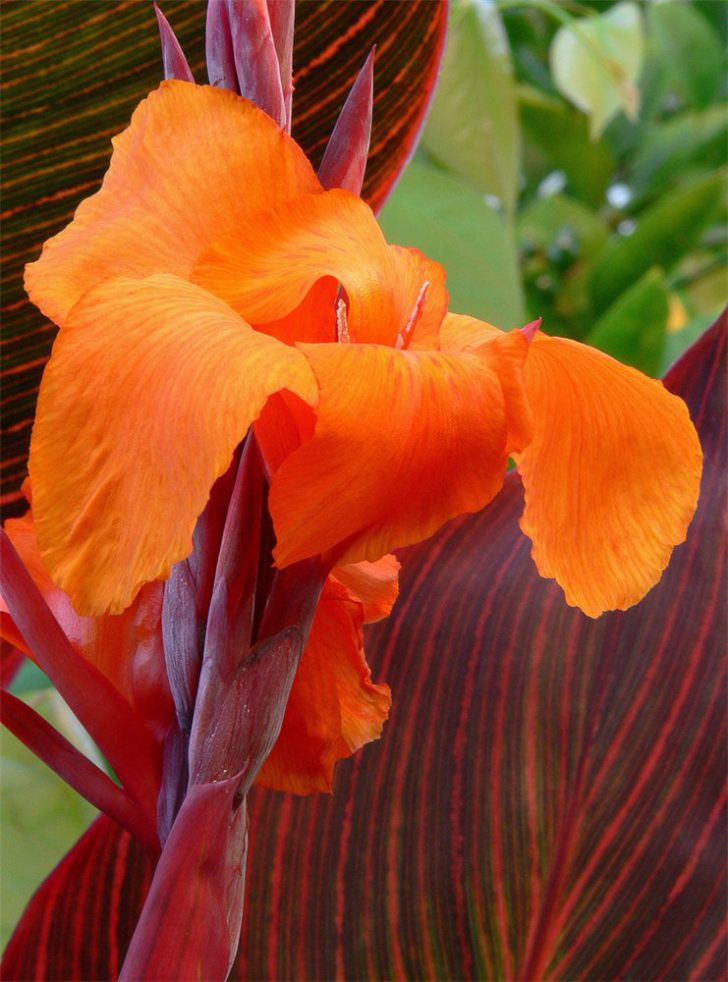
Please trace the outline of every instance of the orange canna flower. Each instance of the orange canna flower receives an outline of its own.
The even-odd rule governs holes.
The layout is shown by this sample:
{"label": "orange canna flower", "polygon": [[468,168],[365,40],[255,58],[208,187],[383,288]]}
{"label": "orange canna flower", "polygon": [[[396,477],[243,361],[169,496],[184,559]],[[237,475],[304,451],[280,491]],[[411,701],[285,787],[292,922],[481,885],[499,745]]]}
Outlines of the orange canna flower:
{"label": "orange canna flower", "polygon": [[29,463],[39,548],[52,577],[83,614],[126,609],[143,584],[167,576],[172,565],[190,552],[192,529],[212,486],[250,425],[254,424],[271,479],[270,504],[277,541],[275,558],[279,567],[321,553],[333,564],[376,560],[391,549],[423,539],[451,517],[483,507],[501,487],[508,456],[515,455],[527,491],[523,530],[532,538],[538,570],[562,584],[568,601],[591,615],[636,603],[660,576],[674,545],[683,540],[698,497],[701,451],[685,406],[660,384],[588,347],[537,333],[531,344],[521,331],[504,333],[473,319],[447,315],[443,269],[414,250],[388,246],[365,202],[343,190],[323,191],[297,144],[253,104],[225,90],[167,81],[139,105],[128,129],[116,138],[110,167],[100,191],[81,204],[71,225],[47,243],[40,259],[26,268],[30,298],[61,328],[41,389]]}
{"label": "orange canna flower", "polygon": [[[567,600],[592,616],[636,603],[659,578],[674,546],[683,540],[698,497],[701,451],[685,406],[656,382],[588,347],[537,332],[504,332],[471,318],[448,314],[444,271],[418,252],[387,245],[367,204],[346,190],[324,191],[296,143],[252,103],[228,91],[171,80],[144,100],[119,138],[102,189],[81,204],[71,225],[46,244],[41,258],[26,269],[30,298],[61,328],[41,388],[29,460],[39,551],[54,581],[83,615],[123,612],[146,583],[164,578],[192,549],[192,531],[211,489],[253,424],[271,482],[269,504],[277,540],[274,556],[279,567],[321,554],[330,567],[377,561],[395,548],[426,538],[451,517],[483,508],[501,488],[508,457],[515,456],[527,492],[522,528],[531,538],[538,571],[562,584]],[[340,614],[339,628],[356,639],[362,622]],[[309,653],[311,681],[324,650],[312,642]],[[348,667],[370,686],[360,660]],[[384,696],[372,694],[381,723]],[[339,580],[327,595],[343,597]]]}

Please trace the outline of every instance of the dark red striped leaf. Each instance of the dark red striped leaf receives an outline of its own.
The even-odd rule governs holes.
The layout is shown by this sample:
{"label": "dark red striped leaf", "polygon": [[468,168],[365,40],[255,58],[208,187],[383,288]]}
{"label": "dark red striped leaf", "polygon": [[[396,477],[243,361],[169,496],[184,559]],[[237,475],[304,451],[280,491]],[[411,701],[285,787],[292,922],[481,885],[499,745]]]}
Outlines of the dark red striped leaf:
{"label": "dark red striped leaf", "polygon": [[130,836],[106,816],[100,816],[34,895],[5,951],[0,972],[4,980],[52,979],[56,982],[64,980],[103,980],[117,977],[151,881],[153,862]]}
{"label": "dark red striped leaf", "polygon": [[[126,125],[135,104],[163,78],[159,33],[151,3],[123,0],[92,4],[68,0],[4,0],[2,42],[3,74],[2,275],[3,360],[2,425],[3,450],[1,498],[5,514],[19,513],[24,507],[19,489],[26,472],[26,459],[38,383],[56,331],[25,298],[22,283],[23,266],[38,255],[43,242],[67,223],[79,201],[97,189],[109,158],[111,137]],[[297,5],[294,56],[294,133],[317,168],[340,109],[372,46],[376,44],[374,127],[364,193],[374,206],[380,205],[411,151],[433,86],[444,37],[446,8],[442,0],[308,0]],[[205,4],[197,0],[161,0],[161,7],[181,45],[196,80],[204,81]],[[286,30],[284,3],[276,13],[274,28],[279,45]]]}
{"label": "dark red striped leaf", "polygon": [[669,374],[669,387],[685,396],[703,440],[706,468],[699,511],[688,536],[658,587],[637,608],[593,621],[564,605],[559,589],[537,576],[516,520],[522,509],[521,483],[513,475],[493,507],[452,524],[436,538],[404,555],[401,599],[391,618],[370,630],[368,648],[375,675],[391,683],[395,704],[383,739],[340,767],[335,795],[301,800],[255,790],[252,797],[248,896],[239,976],[246,979],[711,979],[725,979],[726,670],[722,602],[725,592],[722,522],[725,463],[725,319],[708,333]]}
{"label": "dark red striped leaf", "polygon": [[[557,587],[538,578],[515,522],[522,508],[522,491],[515,475],[490,510],[451,524],[429,543],[407,551],[401,600],[393,616],[369,633],[370,662],[394,689],[395,707],[382,741],[340,766],[335,795],[301,799],[254,789],[251,798],[251,846],[243,940],[234,978],[328,978],[726,979],[724,920],[727,896],[725,863],[726,673],[721,610],[725,563],[721,524],[725,465],[725,348],[727,325],[724,316],[670,373],[667,385],[687,399],[707,456],[701,503],[687,543],[678,550],[663,580],[639,607],[592,621],[564,605]],[[36,893],[6,951],[2,977],[9,979],[115,978],[151,879],[152,863],[119,827],[101,817]]]}

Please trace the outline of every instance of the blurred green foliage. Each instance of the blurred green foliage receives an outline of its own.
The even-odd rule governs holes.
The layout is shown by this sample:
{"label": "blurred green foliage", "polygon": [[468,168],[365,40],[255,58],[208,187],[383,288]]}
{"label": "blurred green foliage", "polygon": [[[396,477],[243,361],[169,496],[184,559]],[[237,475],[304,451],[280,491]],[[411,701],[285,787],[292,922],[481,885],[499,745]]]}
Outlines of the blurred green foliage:
{"label": "blurred green foliage", "polygon": [[[41,881],[86,830],[96,813],[94,808],[61,780],[3,726],[0,733],[0,826],[2,830],[2,873],[0,895],[0,947],[4,947],[14,928],[26,903]],[[56,691],[48,686],[46,677],[30,662],[26,662],[11,688],[26,701],[79,749],[100,765],[101,760],[92,742]]]}
{"label": "blurred green foliage", "polygon": [[452,8],[448,44],[438,85],[418,153],[382,213],[381,220],[389,240],[419,247],[447,267],[452,310],[473,314],[508,329],[542,315],[547,332],[589,342],[651,374],[660,375],[718,314],[727,299],[725,174],[728,118],[725,105],[725,41],[728,6],[721,0],[612,1],[608,0],[456,0]]}

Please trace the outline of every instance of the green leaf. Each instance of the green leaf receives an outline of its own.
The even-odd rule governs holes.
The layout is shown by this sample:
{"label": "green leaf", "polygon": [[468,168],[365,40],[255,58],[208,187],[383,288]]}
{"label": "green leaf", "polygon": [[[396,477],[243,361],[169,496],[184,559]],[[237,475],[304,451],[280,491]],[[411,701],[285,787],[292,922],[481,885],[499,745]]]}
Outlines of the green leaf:
{"label": "green leaf", "polygon": [[505,328],[520,325],[523,321],[523,302],[513,239],[505,220],[487,205],[482,195],[460,181],[428,164],[415,160],[410,165],[380,215],[380,222],[389,241],[416,247],[446,268],[451,309],[487,320]]}
{"label": "green leaf", "polygon": [[497,196],[510,211],[514,207],[517,194],[520,150],[520,134],[509,44],[499,12],[492,0],[472,0],[452,8],[447,43],[438,84],[423,135],[423,145],[434,159],[484,192]]}
{"label": "green leaf", "polygon": [[595,212],[577,201],[562,195],[555,195],[550,197],[540,198],[532,203],[521,213],[518,223],[519,238],[524,245],[546,249],[553,245],[560,235],[570,234],[573,238],[573,250],[580,259],[591,258],[606,245],[608,238],[608,229]]}
{"label": "green leaf", "polygon": [[636,84],[642,64],[644,46],[641,17],[637,3],[622,2],[599,15],[576,20],[558,31],[551,46],[550,59],[553,77],[558,90],[571,102],[590,116],[590,129],[592,137],[597,137],[608,123],[621,109],[631,118],[636,118],[639,106],[639,93]]}
{"label": "green leaf", "polygon": [[[2,828],[2,895],[0,929],[2,946],[6,943],[26,903],[38,885],[89,825],[96,810],[45,766],[12,735],[3,728],[0,744],[2,765],[0,769],[0,824]],[[36,693],[32,701],[35,709],[45,708],[45,716],[57,714],[56,696],[49,693]],[[71,724],[65,716],[64,727]],[[52,721],[58,726],[58,717]]]}
{"label": "green leaf", "polygon": [[550,333],[582,339],[592,319],[588,286],[588,276],[593,258],[601,252],[608,240],[608,229],[596,212],[577,201],[562,195],[537,199],[524,210],[518,221],[518,235],[522,256],[522,267],[528,302],[528,319],[543,316],[545,330]]}
{"label": "green leaf", "polygon": [[524,146],[531,142],[535,144],[548,164],[548,170],[562,170],[567,181],[565,190],[572,196],[594,206],[602,205],[615,165],[613,155],[604,140],[592,141],[589,136],[587,120],[582,114],[572,109],[559,100],[544,95],[533,87],[521,86],[519,90],[522,123],[524,128]]}
{"label": "green leaf", "polygon": [[669,309],[669,296],[664,276],[660,270],[651,269],[613,304],[601,318],[586,338],[587,343],[602,350],[623,362],[631,365],[653,376],[659,375],[662,369]]}
{"label": "green leaf", "polygon": [[725,63],[720,40],[706,19],[689,4],[677,2],[650,4],[648,15],[648,26],[653,35],[665,69],[673,85],[689,104],[697,108],[704,108],[718,96]]}
{"label": "green leaf", "polygon": [[715,215],[723,194],[723,175],[715,174],[696,181],[660,201],[642,213],[633,234],[615,240],[605,249],[594,268],[591,279],[591,290],[596,310],[603,309],[652,266],[659,265],[669,271],[684,254],[697,243],[703,231]]}
{"label": "green leaf", "polygon": [[728,120],[724,106],[716,105],[700,111],[683,113],[665,122],[652,124],[646,131],[634,158],[629,183],[635,197],[655,196],[672,181],[682,178],[689,167],[699,165],[706,167],[719,166],[725,156],[726,138],[728,134]]}

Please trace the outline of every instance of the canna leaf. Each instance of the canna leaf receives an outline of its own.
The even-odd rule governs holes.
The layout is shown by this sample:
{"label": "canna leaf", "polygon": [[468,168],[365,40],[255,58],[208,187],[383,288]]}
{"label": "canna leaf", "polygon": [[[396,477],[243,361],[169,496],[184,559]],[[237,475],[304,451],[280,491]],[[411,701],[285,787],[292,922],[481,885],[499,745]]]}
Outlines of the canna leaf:
{"label": "canna leaf", "polygon": [[402,600],[390,619],[367,636],[376,671],[391,681],[396,705],[380,745],[341,768],[334,798],[299,801],[258,792],[251,796],[251,856],[241,978],[721,979],[727,972],[723,947],[726,737],[724,710],[725,667],[722,608],[724,560],[720,526],[725,450],[725,317],[671,370],[667,385],[687,399],[703,440],[706,468],[698,516],[660,585],[635,609],[592,621],[565,607],[553,584],[538,581],[516,527],[523,494],[516,476],[509,477],[505,494],[487,513],[453,523],[434,540],[404,556]]}
{"label": "canna leaf", "polygon": [[[22,287],[22,267],[38,256],[42,243],[67,223],[80,199],[97,188],[108,162],[110,138],[127,124],[134,105],[164,77],[159,36],[151,3],[101,4],[89,15],[89,6],[72,0],[31,0],[5,5],[3,16],[4,97],[3,116],[5,157],[2,181],[3,207],[3,426],[2,504],[8,515],[24,508],[19,488],[26,472],[27,449],[39,380],[56,332],[28,303]],[[318,166],[339,112],[373,44],[379,44],[375,85],[373,135],[363,194],[375,207],[381,204],[411,152],[433,85],[443,43],[446,19],[446,3],[415,0],[342,3],[319,0],[297,4],[293,61],[295,73],[294,135]],[[205,5],[195,0],[160,4],[197,80],[204,79]],[[280,0],[271,24],[277,45],[285,46],[287,5]]]}
{"label": "canna leaf", "polygon": [[153,862],[131,837],[106,816],[99,816],[33,896],[5,951],[1,967],[4,980],[61,979],[113,979],[117,977],[151,880]]}
{"label": "canna leaf", "polygon": [[[305,799],[253,790],[244,942],[231,978],[327,978],[720,979],[727,971],[723,946],[726,737],[722,606],[725,562],[719,522],[725,459],[725,376],[721,370],[728,326],[724,315],[669,373],[667,385],[686,399],[701,435],[706,462],[702,499],[694,524],[660,584],[637,608],[591,620],[564,605],[557,587],[538,578],[517,527],[523,495],[515,474],[490,510],[452,523],[431,542],[407,551],[402,601],[393,616],[368,634],[376,670],[392,680],[397,706],[380,745],[341,767],[334,796]],[[4,979],[116,978],[151,877],[151,862],[118,826],[101,817],[36,893],[6,951]]]}

